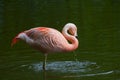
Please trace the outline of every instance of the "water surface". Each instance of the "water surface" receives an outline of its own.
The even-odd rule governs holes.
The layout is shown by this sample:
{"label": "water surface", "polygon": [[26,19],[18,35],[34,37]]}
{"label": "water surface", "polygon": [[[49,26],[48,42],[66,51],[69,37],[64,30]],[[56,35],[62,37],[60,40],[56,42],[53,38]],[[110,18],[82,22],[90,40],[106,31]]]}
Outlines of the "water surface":
{"label": "water surface", "polygon": [[[120,42],[120,35],[119,37],[120,31],[120,1],[118,0],[10,0],[8,1],[4,0],[0,0],[0,80],[62,80],[81,80],[119,80],[120,78]],[[20,32],[34,27],[41,26],[46,26],[54,28],[60,31],[61,31],[64,25],[69,22],[71,22],[76,24],[78,28],[78,33],[79,39],[78,37],[79,43],[80,41],[79,47],[76,51],[68,53],[58,53],[50,55],[48,55],[47,66],[47,70],[43,72],[42,67],[43,55],[39,52],[33,49],[21,41],[13,47],[11,47],[11,42],[12,38],[18,34]]]}

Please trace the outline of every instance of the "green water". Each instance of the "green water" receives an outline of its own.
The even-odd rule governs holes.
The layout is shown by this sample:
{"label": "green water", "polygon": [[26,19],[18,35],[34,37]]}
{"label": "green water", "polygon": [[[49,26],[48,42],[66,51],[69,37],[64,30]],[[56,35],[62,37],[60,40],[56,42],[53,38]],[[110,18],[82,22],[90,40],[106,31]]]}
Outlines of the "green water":
{"label": "green water", "polygon": [[[120,34],[120,1],[118,0],[0,0],[0,80],[81,80],[120,80]],[[20,32],[29,29],[33,27],[42,26],[46,26],[58,29],[60,31],[61,31],[64,25],[69,22],[71,22],[76,24],[78,28],[79,43],[79,48],[75,51],[74,52],[48,55],[47,70],[43,71],[41,68],[43,57],[43,55],[39,52],[33,49],[21,41],[13,47],[11,49],[11,42],[12,38]]]}

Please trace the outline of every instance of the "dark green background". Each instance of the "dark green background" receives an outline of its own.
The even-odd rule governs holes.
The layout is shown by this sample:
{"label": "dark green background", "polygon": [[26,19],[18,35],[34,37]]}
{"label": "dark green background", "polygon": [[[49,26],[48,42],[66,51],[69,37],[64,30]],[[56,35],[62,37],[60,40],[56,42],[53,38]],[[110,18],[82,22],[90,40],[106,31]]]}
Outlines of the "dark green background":
{"label": "dark green background", "polygon": [[[76,24],[78,28],[79,44],[79,48],[73,53],[73,52],[66,54],[57,54],[49,55],[48,57],[48,61],[65,61],[70,60],[70,61],[74,60],[74,53],[78,56],[75,57],[80,61],[91,61],[95,62],[101,66],[99,71],[105,71],[112,70],[115,72],[109,75],[97,76],[89,77],[75,78],[62,79],[65,80],[74,80],[84,79],[87,80],[116,80],[120,79],[119,74],[120,76],[120,0],[0,0],[0,80],[40,80],[43,75],[41,72],[37,73],[33,71],[27,70],[23,72],[23,68],[18,68],[19,66],[29,64],[35,63],[40,61],[44,58],[43,57],[39,52],[33,49],[21,41],[12,48],[11,49],[11,44],[12,38],[16,36],[19,32],[35,27],[40,26],[45,26],[55,28],[61,31],[63,27],[66,23],[71,22]],[[48,78],[48,80],[53,80],[53,79],[57,80],[60,78]],[[55,73],[50,72],[47,73],[55,75],[53,74]],[[58,75],[64,75],[62,73]],[[98,71],[93,71],[96,72]]]}

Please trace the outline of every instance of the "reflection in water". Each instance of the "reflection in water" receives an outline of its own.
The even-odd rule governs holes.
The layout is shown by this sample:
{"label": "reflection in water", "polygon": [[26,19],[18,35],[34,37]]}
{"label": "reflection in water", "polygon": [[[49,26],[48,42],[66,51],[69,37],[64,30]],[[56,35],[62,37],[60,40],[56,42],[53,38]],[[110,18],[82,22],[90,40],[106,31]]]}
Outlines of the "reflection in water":
{"label": "reflection in water", "polygon": [[43,80],[46,80],[47,79],[46,70],[43,70]]}

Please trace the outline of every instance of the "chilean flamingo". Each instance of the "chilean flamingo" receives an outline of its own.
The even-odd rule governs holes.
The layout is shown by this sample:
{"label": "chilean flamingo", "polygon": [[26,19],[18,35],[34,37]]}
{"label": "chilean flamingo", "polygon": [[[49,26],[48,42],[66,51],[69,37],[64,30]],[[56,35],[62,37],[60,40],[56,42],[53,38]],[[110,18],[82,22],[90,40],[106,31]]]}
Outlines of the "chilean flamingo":
{"label": "chilean flamingo", "polygon": [[18,42],[19,40],[23,40],[24,41],[31,46],[36,49],[43,53],[44,53],[44,57],[43,68],[45,71],[45,67],[48,53],[63,52],[68,52],[73,51],[78,48],[78,45],[79,43],[76,37],[77,37],[77,29],[76,25],[72,23],[69,23],[65,25],[62,31],[62,32],[61,34],[58,30],[51,28],[45,27],[41,27],[33,28],[29,30],[24,31],[18,34],[12,41],[11,46],[12,46]]}

